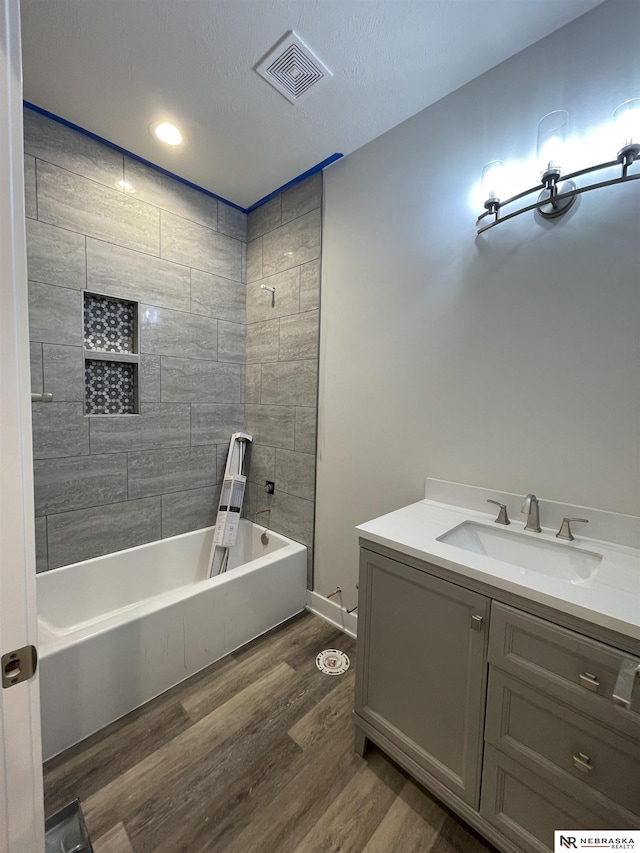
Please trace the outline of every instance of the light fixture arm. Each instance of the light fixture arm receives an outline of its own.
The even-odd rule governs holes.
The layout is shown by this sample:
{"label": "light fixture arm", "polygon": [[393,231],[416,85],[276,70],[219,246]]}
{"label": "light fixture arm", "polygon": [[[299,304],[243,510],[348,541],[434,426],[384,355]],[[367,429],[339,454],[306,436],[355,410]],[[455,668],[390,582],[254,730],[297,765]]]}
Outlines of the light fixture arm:
{"label": "light fixture arm", "polygon": [[[556,215],[563,213],[578,195],[600,188],[640,179],[640,173],[629,175],[628,170],[631,164],[640,159],[640,145],[630,145],[623,148],[615,160],[588,167],[560,177],[557,172],[544,174],[540,183],[503,201],[492,201],[491,207],[478,216],[478,223],[490,215],[494,215],[494,220],[478,229],[477,233],[481,234],[499,224],[529,211],[541,209],[550,205],[557,209]],[[611,168],[622,165],[622,174],[618,177],[577,187],[573,181],[574,178]],[[542,193],[536,202],[525,206],[502,216],[500,210],[536,192]],[[558,191],[558,182],[564,188]],[[542,199],[545,191],[549,194]],[[563,189],[569,185],[570,189]]]}

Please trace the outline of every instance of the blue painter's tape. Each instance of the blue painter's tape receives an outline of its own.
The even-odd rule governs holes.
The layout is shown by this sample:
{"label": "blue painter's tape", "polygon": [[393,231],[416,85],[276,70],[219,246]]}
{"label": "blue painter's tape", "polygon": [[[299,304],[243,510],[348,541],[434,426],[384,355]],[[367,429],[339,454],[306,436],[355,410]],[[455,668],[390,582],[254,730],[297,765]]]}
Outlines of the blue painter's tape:
{"label": "blue painter's tape", "polygon": [[280,187],[247,208],[242,207],[208,190],[157,165],[106,139],[47,110],[27,101],[23,101],[24,107],[88,137],[150,168],[191,188],[244,213],[249,213],[263,205],[283,191],[315,174],[343,157],[342,153],[335,153],[295,178]]}
{"label": "blue painter's tape", "polygon": [[212,198],[222,202],[244,213],[246,209],[171,172],[90,131],[40,107],[24,100],[24,106],[29,109],[80,133],[147,166],[162,174],[175,180]]}
{"label": "blue painter's tape", "polygon": [[256,202],[247,209],[247,214],[252,212],[272,199],[285,190],[302,181],[332,164],[345,156],[341,153],[335,153],[319,163],[315,166],[306,171],[297,177],[286,183],[266,196]]}

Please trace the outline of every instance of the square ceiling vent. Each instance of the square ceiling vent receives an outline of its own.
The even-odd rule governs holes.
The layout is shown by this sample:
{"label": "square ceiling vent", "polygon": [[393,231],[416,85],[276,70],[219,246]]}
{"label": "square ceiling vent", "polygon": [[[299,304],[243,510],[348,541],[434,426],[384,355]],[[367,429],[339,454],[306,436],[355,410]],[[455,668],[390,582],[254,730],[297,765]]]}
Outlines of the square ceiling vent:
{"label": "square ceiling vent", "polygon": [[306,98],[311,92],[315,92],[333,76],[329,69],[293,31],[289,31],[255,67],[255,71],[292,103],[297,104]]}

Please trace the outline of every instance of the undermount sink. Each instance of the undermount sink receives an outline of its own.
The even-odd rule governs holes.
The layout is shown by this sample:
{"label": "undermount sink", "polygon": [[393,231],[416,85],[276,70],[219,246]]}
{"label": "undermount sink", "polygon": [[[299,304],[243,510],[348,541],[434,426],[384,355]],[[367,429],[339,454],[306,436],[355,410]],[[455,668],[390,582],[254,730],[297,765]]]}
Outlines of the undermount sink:
{"label": "undermount sink", "polygon": [[471,521],[466,521],[437,537],[437,541],[452,545],[472,553],[487,556],[519,567],[527,572],[536,572],[575,584],[583,584],[593,579],[603,558],[600,554],[542,539],[536,539],[529,535],[522,533],[493,528]]}

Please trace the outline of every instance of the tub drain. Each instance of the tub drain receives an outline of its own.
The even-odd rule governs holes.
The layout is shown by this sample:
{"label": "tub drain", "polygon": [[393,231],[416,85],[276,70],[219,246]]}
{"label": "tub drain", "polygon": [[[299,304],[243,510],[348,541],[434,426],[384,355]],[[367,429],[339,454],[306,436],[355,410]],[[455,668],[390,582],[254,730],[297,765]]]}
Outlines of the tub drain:
{"label": "tub drain", "polygon": [[316,658],[316,664],[319,670],[325,674],[334,675],[340,675],[344,673],[349,669],[350,663],[349,657],[344,653],[338,650],[333,649],[329,649],[321,652]]}

